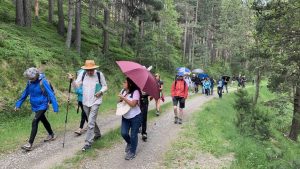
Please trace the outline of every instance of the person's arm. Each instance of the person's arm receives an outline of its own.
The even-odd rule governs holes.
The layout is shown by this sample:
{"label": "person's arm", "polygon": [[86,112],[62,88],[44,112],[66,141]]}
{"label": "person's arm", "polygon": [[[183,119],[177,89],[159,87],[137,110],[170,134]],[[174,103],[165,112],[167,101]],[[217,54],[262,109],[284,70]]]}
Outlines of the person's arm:
{"label": "person's arm", "polygon": [[[138,102],[140,99],[140,94],[138,90],[135,90],[132,97],[133,97],[133,100],[129,100],[126,96],[120,95],[119,94],[120,99],[121,99],[127,103],[130,107],[135,107],[138,103]],[[128,95],[130,95],[129,93]]]}
{"label": "person's arm", "polygon": [[[188,85],[186,85],[184,92],[184,98],[187,99],[188,95]],[[185,81],[184,83],[186,83]]]}
{"label": "person's arm", "polygon": [[53,109],[54,112],[58,112],[59,111],[59,107],[55,96],[50,86],[46,80],[44,78],[42,81],[42,84],[47,94],[49,99],[50,99]]}
{"label": "person's arm", "polygon": [[17,101],[15,105],[15,110],[18,110],[26,99],[29,94],[29,88],[28,90],[29,86],[29,83],[27,83],[26,87],[21,96]]}
{"label": "person's arm", "polygon": [[108,89],[107,84],[104,76],[102,72],[100,72],[100,76],[101,86],[102,86],[100,91],[95,94],[96,97],[99,97],[103,95],[105,91],[106,92]]}
{"label": "person's arm", "polygon": [[171,95],[172,97],[175,96],[175,80],[172,84],[171,89]]}

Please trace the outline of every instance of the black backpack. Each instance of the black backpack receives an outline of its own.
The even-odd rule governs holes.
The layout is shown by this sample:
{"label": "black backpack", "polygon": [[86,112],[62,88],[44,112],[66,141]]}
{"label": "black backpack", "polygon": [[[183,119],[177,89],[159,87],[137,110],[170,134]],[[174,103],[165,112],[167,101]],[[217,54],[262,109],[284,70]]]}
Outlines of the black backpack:
{"label": "black backpack", "polygon": [[[96,71],[96,72],[100,86],[102,86],[101,81],[101,75],[99,71]],[[86,74],[86,71],[84,71],[82,77],[81,81],[83,82],[84,79]]]}

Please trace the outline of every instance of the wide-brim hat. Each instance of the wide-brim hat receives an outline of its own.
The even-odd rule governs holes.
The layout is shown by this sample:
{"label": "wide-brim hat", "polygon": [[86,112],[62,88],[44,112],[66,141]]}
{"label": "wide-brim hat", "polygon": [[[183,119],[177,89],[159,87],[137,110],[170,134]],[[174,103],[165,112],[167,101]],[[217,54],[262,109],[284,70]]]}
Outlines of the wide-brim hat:
{"label": "wide-brim hat", "polygon": [[95,60],[86,60],[85,63],[85,65],[80,68],[87,70],[91,69],[95,69],[99,67],[99,66],[96,65],[94,61]]}

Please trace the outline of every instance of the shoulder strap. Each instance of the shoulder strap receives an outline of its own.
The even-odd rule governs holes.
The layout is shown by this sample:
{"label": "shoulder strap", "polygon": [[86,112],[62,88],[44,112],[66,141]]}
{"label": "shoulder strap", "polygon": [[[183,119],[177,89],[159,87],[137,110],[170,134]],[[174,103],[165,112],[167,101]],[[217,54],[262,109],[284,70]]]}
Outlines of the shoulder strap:
{"label": "shoulder strap", "polygon": [[[102,86],[101,81],[101,75],[99,71],[96,71],[96,72],[98,79],[100,85]],[[84,79],[86,74],[86,71],[84,71],[82,77],[82,81],[81,79],[82,83]]]}
{"label": "shoulder strap", "polygon": [[97,75],[100,86],[102,86],[101,81],[101,75],[99,71],[95,72],[97,73]]}
{"label": "shoulder strap", "polygon": [[43,94],[45,94],[45,89],[42,81],[43,81],[44,78],[39,81],[40,87],[42,91]]}
{"label": "shoulder strap", "polygon": [[82,77],[81,81],[83,82],[84,79],[86,74],[86,71],[84,71]]}

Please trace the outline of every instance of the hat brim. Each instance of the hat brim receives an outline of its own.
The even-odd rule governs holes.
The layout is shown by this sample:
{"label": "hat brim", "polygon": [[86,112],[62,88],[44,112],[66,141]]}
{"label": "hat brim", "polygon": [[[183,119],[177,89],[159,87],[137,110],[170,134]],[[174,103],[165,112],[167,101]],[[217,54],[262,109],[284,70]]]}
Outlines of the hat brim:
{"label": "hat brim", "polygon": [[89,70],[98,68],[100,66],[94,66],[90,67],[82,66],[81,68],[85,70]]}

